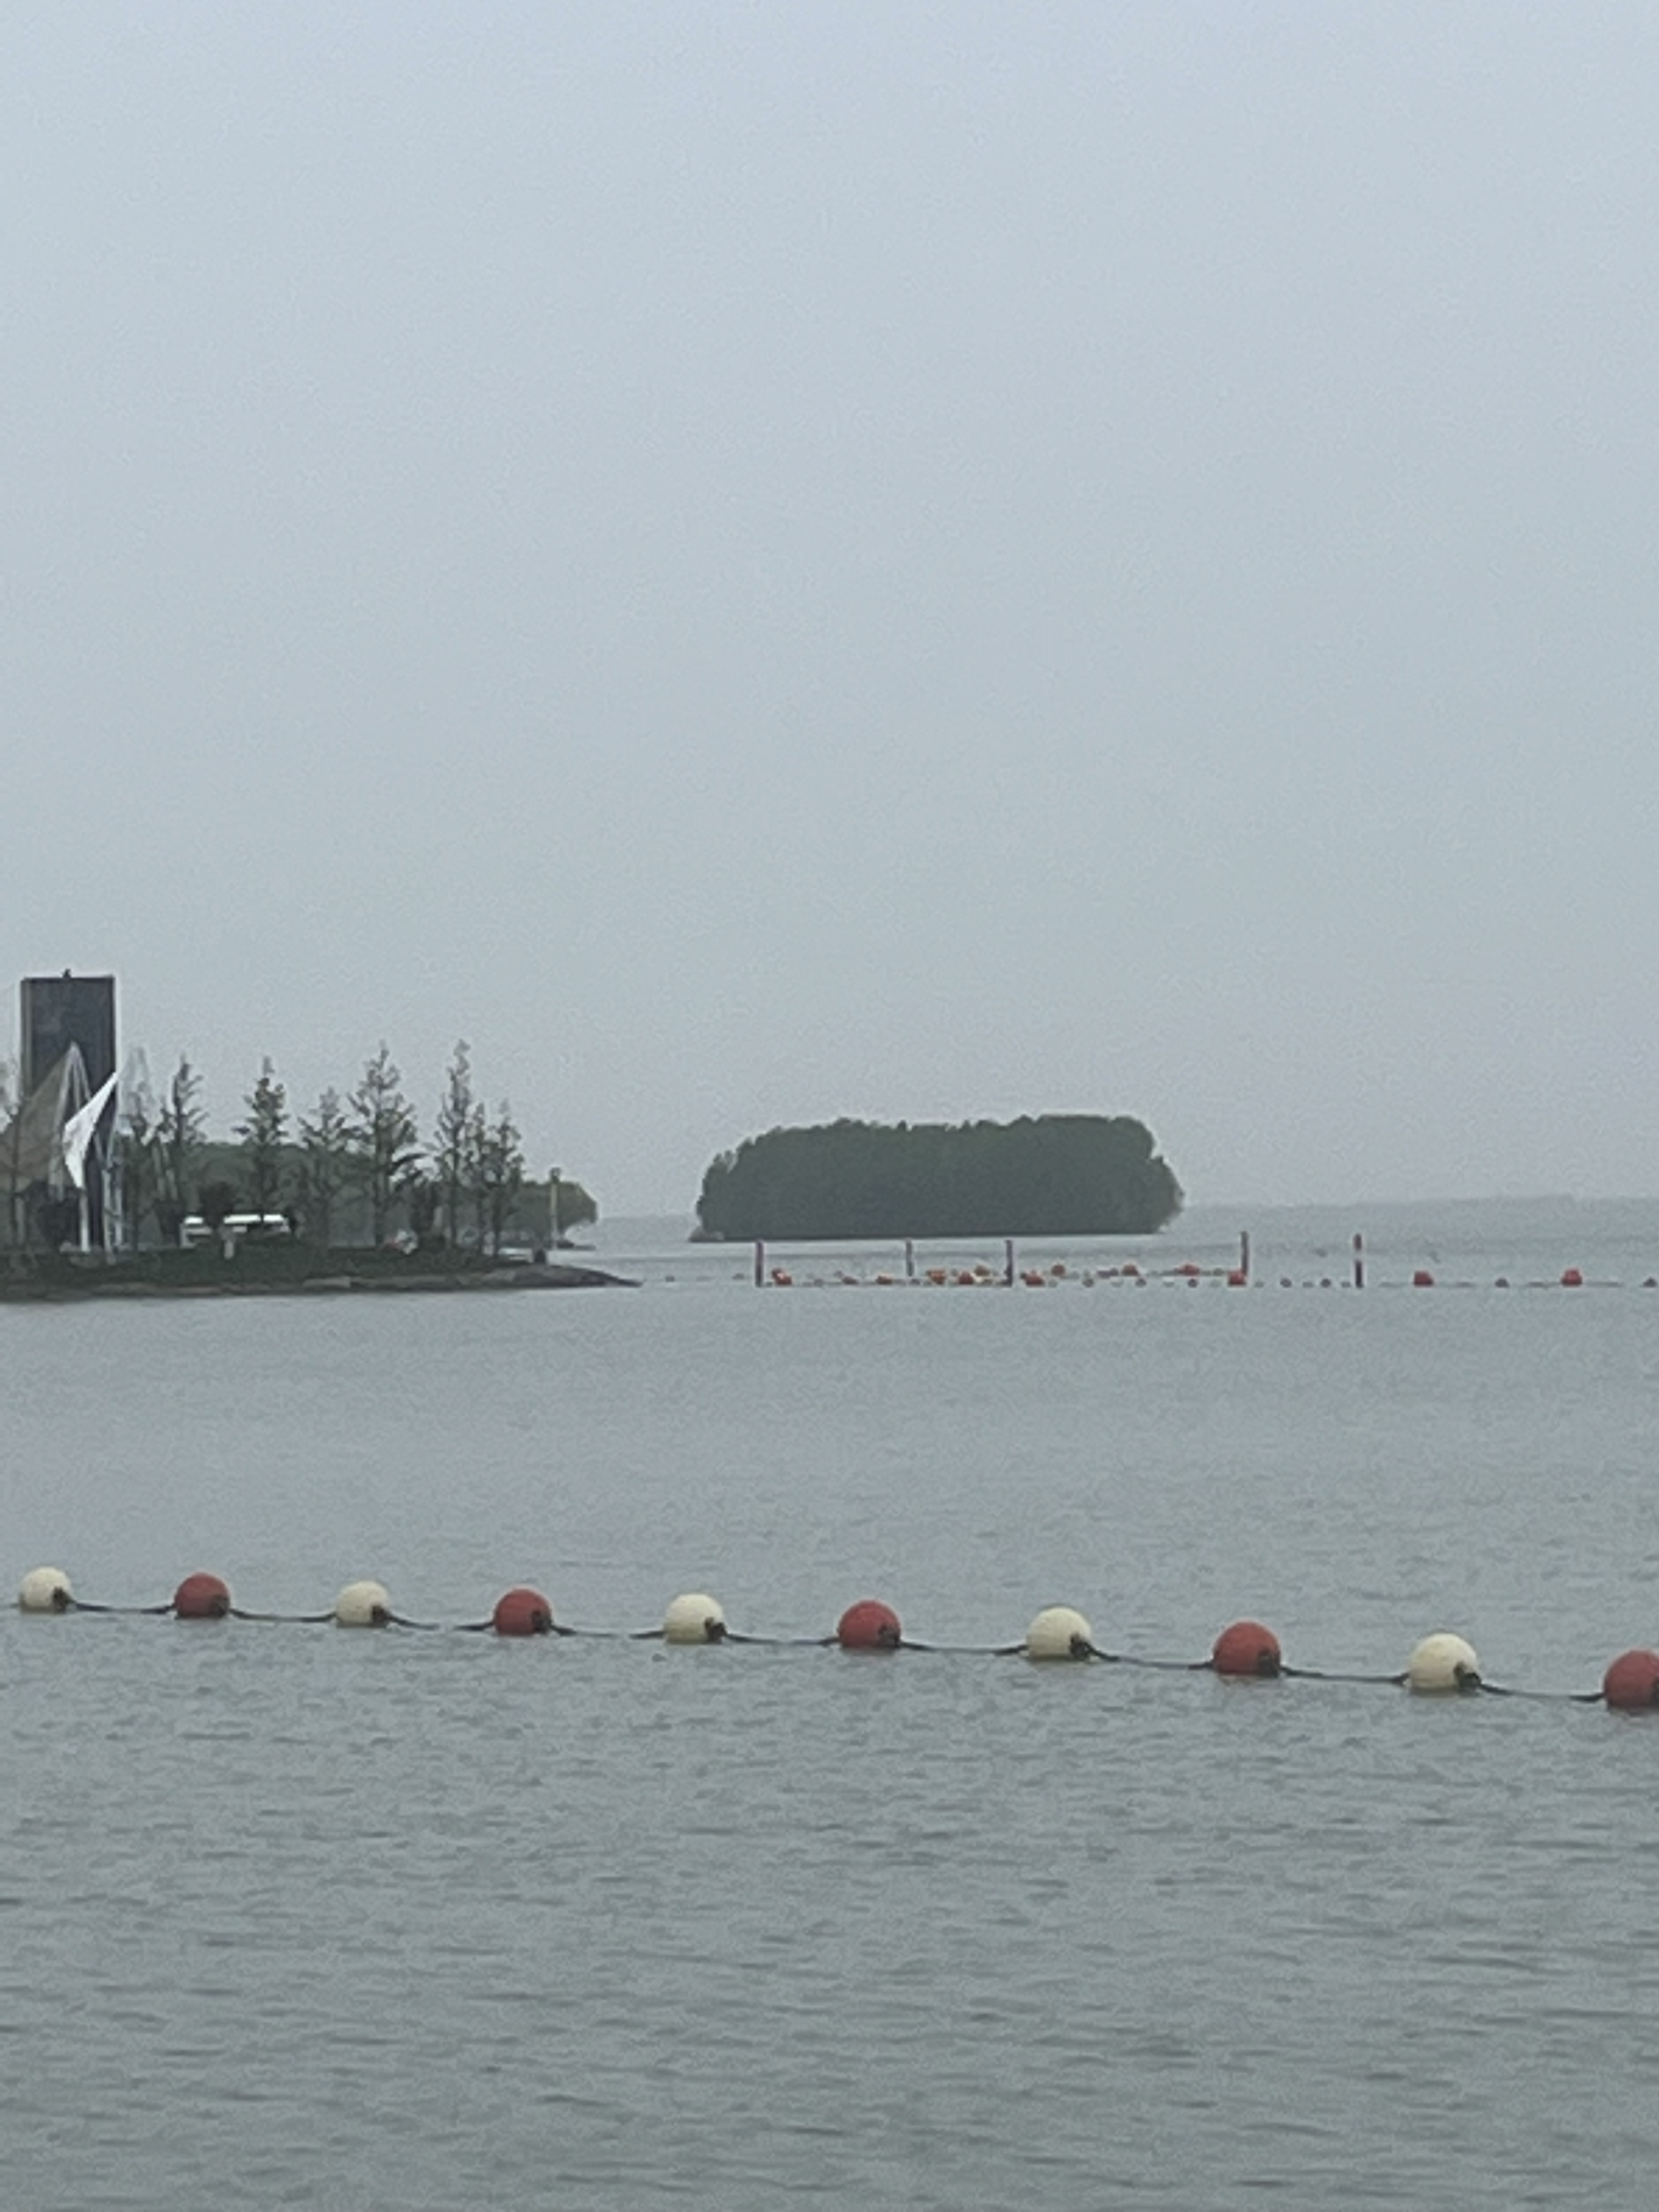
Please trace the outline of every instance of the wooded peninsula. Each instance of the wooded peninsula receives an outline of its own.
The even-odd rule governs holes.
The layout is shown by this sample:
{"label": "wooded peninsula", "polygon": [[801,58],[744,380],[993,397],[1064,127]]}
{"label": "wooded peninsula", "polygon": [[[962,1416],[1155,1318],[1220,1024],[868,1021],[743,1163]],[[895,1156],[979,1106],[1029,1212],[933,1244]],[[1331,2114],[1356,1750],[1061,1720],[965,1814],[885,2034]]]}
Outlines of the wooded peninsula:
{"label": "wooded peninsula", "polygon": [[999,1123],[881,1125],[848,1119],[816,1127],[774,1128],[714,1158],[706,1171],[696,1207],[700,1235],[710,1240],[832,1241],[867,1238],[1148,1234],[1173,1219],[1183,1202],[1181,1187],[1144,1123],[1127,1116],[1054,1115]]}
{"label": "wooded peninsula", "polygon": [[107,1011],[103,1082],[94,1093],[78,1040],[52,1055],[43,1076],[13,1091],[9,1070],[0,1064],[0,1298],[280,1292],[283,1291],[586,1287],[617,1279],[553,1258],[598,1212],[589,1192],[556,1167],[543,1182],[528,1175],[520,1131],[504,1099],[491,1115],[475,1092],[468,1045],[456,1044],[429,1140],[422,1141],[416,1109],[383,1042],[349,1094],[325,1088],[313,1115],[291,1116],[287,1090],[265,1058],[231,1143],[209,1138],[200,1103],[201,1077],[185,1055],[158,1100],[139,1056],[114,1097],[112,981],[93,978]]}

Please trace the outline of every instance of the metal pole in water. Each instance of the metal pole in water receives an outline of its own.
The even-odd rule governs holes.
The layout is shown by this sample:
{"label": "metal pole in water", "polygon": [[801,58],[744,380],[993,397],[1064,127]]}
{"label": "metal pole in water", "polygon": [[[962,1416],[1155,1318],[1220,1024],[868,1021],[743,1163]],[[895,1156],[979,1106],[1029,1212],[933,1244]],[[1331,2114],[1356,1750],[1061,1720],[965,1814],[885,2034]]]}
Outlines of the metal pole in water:
{"label": "metal pole in water", "polygon": [[1352,1238],[1352,1280],[1354,1289],[1363,1290],[1364,1283],[1364,1240],[1361,1232],[1354,1232]]}
{"label": "metal pole in water", "polygon": [[1012,1287],[1015,1279],[1015,1259],[1014,1241],[1012,1237],[1005,1239],[1005,1263],[1004,1281],[1005,1286]]}
{"label": "metal pole in water", "polygon": [[1243,1229],[1240,1233],[1239,1273],[1248,1280],[1249,1275],[1251,1255],[1249,1231]]}
{"label": "metal pole in water", "polygon": [[904,1242],[905,1267],[907,1280],[912,1281],[915,1280],[915,1253],[914,1239],[907,1237]]}
{"label": "metal pole in water", "polygon": [[765,1248],[763,1241],[757,1239],[754,1249],[754,1284],[756,1287],[763,1287],[764,1281]]}

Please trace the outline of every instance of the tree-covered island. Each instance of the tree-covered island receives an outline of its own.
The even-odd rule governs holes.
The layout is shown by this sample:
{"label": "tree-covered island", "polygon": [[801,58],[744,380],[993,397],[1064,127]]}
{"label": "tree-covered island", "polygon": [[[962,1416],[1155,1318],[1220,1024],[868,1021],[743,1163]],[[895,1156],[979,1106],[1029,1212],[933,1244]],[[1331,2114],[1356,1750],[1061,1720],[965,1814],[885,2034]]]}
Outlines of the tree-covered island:
{"label": "tree-covered island", "polygon": [[827,1125],[772,1129],[714,1158],[706,1171],[696,1207],[700,1233],[708,1239],[815,1241],[868,1238],[1147,1234],[1175,1218],[1183,1200],[1181,1187],[1144,1123],[1127,1116],[1053,1115],[1013,1121],[886,1126],[846,1119]]}

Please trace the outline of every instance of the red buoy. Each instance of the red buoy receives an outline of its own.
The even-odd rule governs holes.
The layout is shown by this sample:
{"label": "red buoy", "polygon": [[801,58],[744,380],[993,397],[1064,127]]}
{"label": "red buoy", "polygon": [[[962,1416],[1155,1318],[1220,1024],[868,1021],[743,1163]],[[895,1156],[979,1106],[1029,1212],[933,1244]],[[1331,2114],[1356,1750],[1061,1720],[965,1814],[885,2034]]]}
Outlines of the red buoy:
{"label": "red buoy", "polygon": [[1584,1279],[1581,1269],[1575,1266],[1570,1266],[1562,1272],[1559,1280],[1561,1287],[1583,1287]]}
{"label": "red buoy", "polygon": [[497,1601],[491,1619],[496,1634],[505,1637],[525,1637],[550,1633],[555,1626],[550,1602],[544,1594],[529,1587],[516,1587],[508,1590]]}
{"label": "red buoy", "polygon": [[842,1614],[836,1631],[836,1639],[843,1650],[891,1651],[899,1648],[902,1633],[898,1616],[890,1607],[880,1601],[867,1599],[855,1602]]}
{"label": "red buoy", "polygon": [[1216,1674],[1233,1677],[1276,1678],[1282,1671],[1282,1650],[1274,1632],[1256,1621],[1246,1620],[1233,1623],[1220,1633],[1212,1648],[1211,1664]]}
{"label": "red buoy", "polygon": [[1434,1287],[1436,1279],[1430,1271],[1425,1268],[1420,1268],[1414,1271],[1412,1279],[1412,1286],[1419,1288]]}
{"label": "red buoy", "polygon": [[1621,1654],[1609,1666],[1603,1679],[1602,1695],[1609,1710],[1631,1711],[1659,1709],[1659,1652],[1638,1647]]}
{"label": "red buoy", "polygon": [[210,1573],[199,1572],[188,1575],[177,1587],[172,1601],[172,1609],[179,1620],[222,1620],[230,1612],[231,1598],[228,1584],[219,1577]]}
{"label": "red buoy", "polygon": [[1238,1267],[1229,1270],[1226,1278],[1227,1287],[1248,1287],[1249,1278],[1245,1271]]}

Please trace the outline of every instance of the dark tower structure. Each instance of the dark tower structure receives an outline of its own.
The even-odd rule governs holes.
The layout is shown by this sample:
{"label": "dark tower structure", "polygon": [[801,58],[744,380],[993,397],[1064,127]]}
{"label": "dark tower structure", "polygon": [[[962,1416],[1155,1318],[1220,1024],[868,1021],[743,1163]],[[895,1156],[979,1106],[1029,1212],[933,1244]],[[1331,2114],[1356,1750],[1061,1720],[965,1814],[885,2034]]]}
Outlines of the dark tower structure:
{"label": "dark tower structure", "polygon": [[21,985],[21,1074],[22,1091],[27,1096],[72,1042],[80,1048],[89,1089],[95,1091],[117,1069],[115,980],[112,975],[75,975],[67,970],[59,977],[24,979]]}

